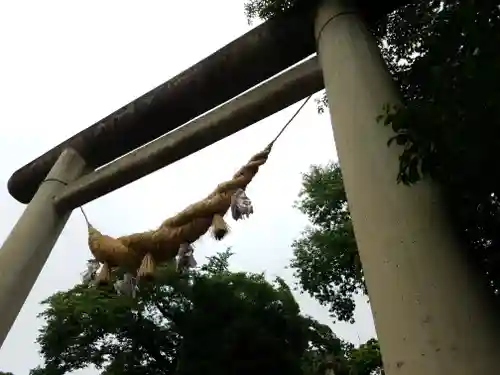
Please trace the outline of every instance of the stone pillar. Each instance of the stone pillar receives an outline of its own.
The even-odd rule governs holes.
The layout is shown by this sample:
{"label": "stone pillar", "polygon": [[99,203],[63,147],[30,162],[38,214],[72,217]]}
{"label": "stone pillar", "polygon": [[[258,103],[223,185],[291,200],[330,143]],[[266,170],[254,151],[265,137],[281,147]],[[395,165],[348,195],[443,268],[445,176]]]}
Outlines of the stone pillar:
{"label": "stone pillar", "polygon": [[392,130],[375,120],[386,103],[398,103],[398,95],[374,39],[349,3],[338,0],[325,0],[318,9],[315,26],[319,58],[323,72],[336,144],[355,232],[370,298],[385,368],[388,375],[402,374],[407,375],[470,375],[499,373],[500,369],[500,333],[499,328],[500,314],[495,315],[489,298],[477,276],[467,262],[440,204],[437,190],[426,180],[410,188],[396,183],[399,149],[386,146]]}
{"label": "stone pillar", "polygon": [[[85,169],[85,162],[74,150],[66,150],[61,155],[51,170],[0,249],[0,348],[3,343],[19,312],[28,296],[69,217],[72,212],[56,212],[53,202],[53,197],[64,188],[66,183],[74,180],[82,175]],[[36,327],[29,327],[26,329],[36,329]]]}

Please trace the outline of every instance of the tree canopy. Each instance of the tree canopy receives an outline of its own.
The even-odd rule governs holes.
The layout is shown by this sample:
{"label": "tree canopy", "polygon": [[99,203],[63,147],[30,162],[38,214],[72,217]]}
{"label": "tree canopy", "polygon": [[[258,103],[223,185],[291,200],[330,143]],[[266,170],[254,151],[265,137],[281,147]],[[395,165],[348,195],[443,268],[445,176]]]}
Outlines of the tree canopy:
{"label": "tree canopy", "polygon": [[355,303],[353,298],[356,293],[365,291],[364,279],[352,225],[340,169],[338,163],[331,163],[324,166],[312,166],[308,172],[303,175],[303,185],[296,207],[309,218],[311,224],[293,244],[294,256],[291,262],[291,266],[295,271],[295,275],[298,279],[300,287],[321,303],[328,306],[332,317],[339,320],[352,322]]}
{"label": "tree canopy", "polygon": [[500,80],[498,73],[500,53],[497,47],[500,40],[500,10],[497,2],[455,1],[416,2],[388,17],[385,27],[380,30],[388,41],[386,52],[395,62],[404,59],[408,62],[400,66],[392,65],[392,70],[402,90],[405,105],[388,117],[387,121],[396,133],[395,141],[404,146],[400,159],[399,181],[408,184],[414,184],[424,177],[429,177],[439,182],[443,189],[451,219],[467,248],[470,259],[482,268],[493,295],[497,294],[500,277],[500,238],[498,232],[500,221],[498,158],[496,147],[500,134],[500,110],[497,103],[500,98],[498,91]]}
{"label": "tree canopy", "polygon": [[[401,91],[403,104],[394,111],[385,114],[385,125],[393,128],[394,136],[388,143],[390,147],[401,146],[399,171],[393,171],[397,182],[412,185],[424,178],[432,178],[441,186],[450,218],[470,258],[482,271],[493,295],[497,297],[500,283],[500,205],[499,200],[500,192],[497,145],[500,138],[499,73],[500,9],[495,1],[428,0],[422,1],[412,0],[380,20],[372,30],[377,39],[386,63]],[[316,229],[303,235],[295,244],[296,257],[292,263],[299,275],[301,286],[310,292],[321,302],[330,304],[338,316],[343,316],[347,305],[337,303],[339,299],[350,295],[342,292],[353,289],[352,271],[358,268],[357,258],[353,257],[350,267],[344,267],[340,273],[336,262],[323,252],[318,257],[320,237],[335,235],[315,223],[316,218],[298,204],[299,208],[309,216]],[[304,0],[247,0],[245,10],[248,17],[266,19],[306,4]],[[318,175],[314,184],[319,185],[334,175],[329,166],[321,169],[313,168],[308,175]],[[312,179],[305,178],[303,194],[321,206],[324,198],[313,195],[310,187]],[[323,246],[331,254],[345,254],[345,247],[333,248],[336,244],[332,241],[327,246],[323,240]],[[307,270],[326,270],[333,269],[330,273],[320,272],[316,279],[307,276]],[[336,190],[330,190],[330,200],[338,201]],[[327,101],[323,95],[318,110],[324,110]],[[307,6],[314,7],[319,1],[310,1]],[[339,210],[330,208],[335,216]]]}
{"label": "tree canopy", "polygon": [[212,258],[198,270],[181,275],[171,265],[160,269],[156,283],[141,283],[136,298],[118,295],[112,290],[78,285],[68,291],[58,292],[43,302],[47,307],[41,315],[45,320],[38,339],[45,365],[32,370],[31,375],[61,375],[93,365],[104,375],[193,374],[273,374],[280,373],[316,375],[327,365],[326,357],[331,357],[339,375],[352,373],[364,375],[380,370],[380,355],[377,347],[367,345],[357,348],[337,338],[329,327],[300,314],[299,307],[286,283],[281,278],[269,283],[262,274],[236,273],[228,271],[228,260],[231,254],[229,250]]}

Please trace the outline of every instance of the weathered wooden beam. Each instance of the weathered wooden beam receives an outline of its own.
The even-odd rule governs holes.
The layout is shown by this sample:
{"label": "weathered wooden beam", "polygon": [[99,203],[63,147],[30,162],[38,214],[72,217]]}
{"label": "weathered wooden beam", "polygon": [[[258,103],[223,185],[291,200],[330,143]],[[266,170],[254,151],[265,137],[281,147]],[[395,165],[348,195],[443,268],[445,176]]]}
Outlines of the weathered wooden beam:
{"label": "weathered wooden beam", "polygon": [[62,150],[69,147],[77,151],[92,167],[97,168],[165,134],[260,83],[314,53],[314,42],[312,22],[306,15],[292,15],[288,17],[281,17],[258,26],[203,60],[161,85],[60,144],[15,172],[8,182],[8,188],[11,195],[23,204],[30,201],[39,185],[57,159]]}
{"label": "weathered wooden beam", "polygon": [[227,103],[152,142],[93,172],[68,185],[55,199],[56,208],[65,210],[73,209],[130,183],[228,136],[322,89],[323,81],[316,57],[313,57]]}
{"label": "weathered wooden beam", "polygon": [[[24,204],[31,200],[39,185],[64,149],[71,148],[77,151],[93,168],[97,168],[163,135],[211,109],[225,102],[316,52],[313,30],[313,11],[315,1],[300,3],[312,10],[300,9],[292,13],[275,18],[260,25],[183,72],[98,122],[55,147],[15,172],[8,181],[8,190],[13,197]],[[375,2],[367,0],[358,0],[357,2],[366,20],[372,25],[386,14],[399,6],[404,5],[409,0],[387,0],[383,2]]]}

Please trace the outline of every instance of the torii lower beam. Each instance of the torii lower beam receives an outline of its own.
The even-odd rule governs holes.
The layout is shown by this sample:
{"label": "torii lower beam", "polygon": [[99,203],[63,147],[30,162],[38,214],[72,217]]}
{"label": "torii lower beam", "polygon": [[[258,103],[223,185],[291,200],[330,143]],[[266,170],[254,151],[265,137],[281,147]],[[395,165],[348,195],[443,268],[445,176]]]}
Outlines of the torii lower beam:
{"label": "torii lower beam", "polygon": [[315,93],[324,87],[322,75],[316,56],[307,60],[219,107],[154,141],[91,173],[84,176],[70,184],[60,192],[55,201],[56,206],[60,209],[67,210],[76,208],[130,183],[237,132],[291,105],[305,97]]}

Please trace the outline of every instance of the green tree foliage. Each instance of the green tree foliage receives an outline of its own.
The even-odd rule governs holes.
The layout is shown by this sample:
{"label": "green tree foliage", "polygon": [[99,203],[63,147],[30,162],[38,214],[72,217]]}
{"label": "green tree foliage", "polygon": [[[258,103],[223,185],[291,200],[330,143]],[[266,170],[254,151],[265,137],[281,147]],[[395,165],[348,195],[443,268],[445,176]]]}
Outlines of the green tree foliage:
{"label": "green tree foliage", "polygon": [[[212,258],[200,269],[181,276],[170,266],[160,269],[157,282],[141,284],[136,299],[117,295],[113,290],[79,285],[67,291],[56,293],[45,301],[46,309],[41,315],[46,321],[37,340],[45,365],[32,370],[31,375],[61,375],[93,365],[104,375],[150,375],[173,374],[178,375],[211,374],[270,374],[282,373],[302,375],[318,375],[327,355],[332,356],[339,369],[338,375],[348,375],[374,354],[367,352],[359,357],[354,354],[359,350],[337,338],[328,327],[300,314],[299,308],[288,286],[280,278],[271,283],[261,274],[235,273],[228,271],[228,260],[231,254],[229,250]],[[360,375],[368,375],[380,367],[374,362],[374,367],[365,370]]]}
{"label": "green tree foliage", "polygon": [[303,174],[303,185],[297,204],[298,209],[308,217],[311,224],[293,244],[294,256],[291,263],[301,288],[324,305],[328,306],[332,317],[339,320],[352,322],[355,303],[353,298],[356,293],[365,291],[363,274],[359,257],[340,169],[338,164],[332,163],[325,166],[312,166],[308,173]]}
{"label": "green tree foliage", "polygon": [[349,352],[349,356],[348,358],[349,362],[353,364],[351,367],[351,371],[350,375],[371,374],[371,375],[380,374],[380,375],[384,374],[382,367],[380,348],[377,340],[371,339],[366,343],[361,345],[359,348],[353,349]]}
{"label": "green tree foliage", "polygon": [[250,23],[254,19],[259,19],[266,20],[280,14],[292,11],[299,11],[313,7],[321,1],[318,0],[246,0],[244,6],[245,14]]}
{"label": "green tree foliage", "polygon": [[[339,320],[353,322],[353,314],[355,306],[354,296],[358,293],[366,294],[364,279],[350,216],[340,168],[337,163],[330,163],[324,166],[311,166],[309,171],[303,175],[303,184],[296,207],[308,217],[311,224],[293,244],[294,255],[291,264],[302,290],[307,292],[322,304],[328,306],[332,317]],[[380,351],[377,340],[373,339],[356,349],[351,345],[345,350],[346,356],[343,360],[349,364],[349,375],[374,374],[383,374]],[[324,357],[320,357],[321,363],[316,367],[321,375],[326,369]],[[342,365],[337,364],[335,370],[336,375]],[[313,358],[306,363],[315,363]]]}
{"label": "green tree foliage", "polygon": [[[395,172],[395,177],[399,182],[411,185],[426,177],[432,178],[441,185],[451,219],[468,252],[469,258],[481,269],[494,295],[499,295],[500,277],[500,187],[499,157],[496,149],[500,135],[499,76],[498,69],[500,61],[500,9],[497,1],[449,0],[412,1],[382,19],[372,31],[377,38],[386,62],[402,93],[403,103],[397,110],[387,113],[386,124],[392,126],[396,136],[389,141],[393,148],[397,144],[401,147],[400,170]],[[304,1],[247,0],[245,10],[248,17],[265,19],[304,5]],[[319,101],[319,109],[323,111],[327,103],[324,96]],[[309,6],[314,7],[318,1],[311,1]]]}
{"label": "green tree foliage", "polygon": [[470,259],[483,269],[493,293],[497,294],[500,281],[500,205],[498,199],[500,192],[500,177],[497,166],[499,161],[497,146],[500,138],[499,75],[500,52],[498,48],[500,40],[500,10],[497,2],[489,1],[433,1],[413,4],[400,10],[389,17],[379,32],[386,37],[389,43],[385,53],[391,55],[393,61],[408,60],[407,64],[400,66],[392,65],[392,70],[403,92],[404,106],[388,116],[387,121],[396,133],[395,142],[403,146],[400,162],[399,181],[408,184],[416,183],[423,177],[428,176],[439,182],[443,188],[451,218],[468,249]]}
{"label": "green tree foliage", "polygon": [[0,371],[0,375],[13,375],[13,373],[9,372],[4,372]]}

